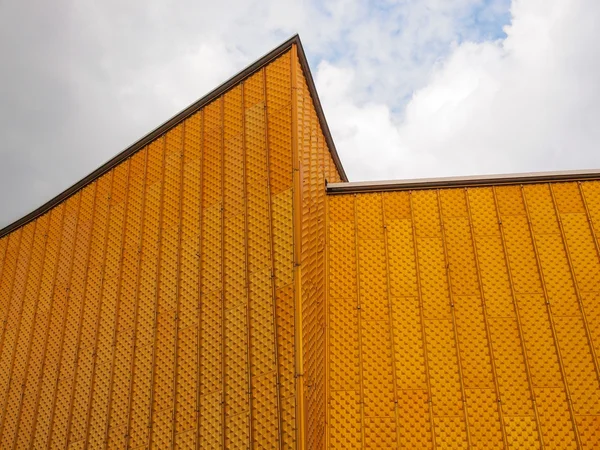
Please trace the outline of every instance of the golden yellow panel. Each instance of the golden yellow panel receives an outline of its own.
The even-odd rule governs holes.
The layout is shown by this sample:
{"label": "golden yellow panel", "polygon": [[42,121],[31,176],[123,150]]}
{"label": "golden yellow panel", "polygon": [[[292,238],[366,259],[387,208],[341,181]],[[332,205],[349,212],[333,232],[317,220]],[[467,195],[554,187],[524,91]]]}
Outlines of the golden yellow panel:
{"label": "golden yellow panel", "polygon": [[598,432],[593,430],[599,416],[600,384],[598,373],[598,282],[600,262],[593,216],[596,182],[570,183],[336,195],[327,197],[327,436],[328,448],[364,447],[445,448],[541,448],[594,448],[598,441]]}
{"label": "golden yellow panel", "polygon": [[306,79],[299,60],[292,61],[292,87],[295,91],[296,109],[293,113],[298,118],[291,136],[297,136],[298,156],[298,168],[302,179],[294,186],[296,198],[294,213],[299,220],[296,222],[301,239],[297,243],[297,262],[301,262],[301,276],[295,292],[297,314],[302,314],[303,374],[301,381],[304,385],[304,410],[306,415],[305,448],[324,448],[326,433],[325,370],[325,347],[322,331],[325,327],[326,319],[325,305],[321,300],[325,295],[325,261],[323,249],[326,234],[324,217],[325,213],[325,180],[332,182],[340,181],[340,175],[333,166],[323,131],[316,113]]}
{"label": "golden yellow panel", "polygon": [[[27,375],[28,355],[34,330],[34,326],[37,307],[37,293],[43,269],[46,244],[46,235],[49,223],[49,214],[38,219],[35,224],[35,235],[28,270],[25,296],[22,302],[22,311],[20,315],[20,323],[18,327],[18,335],[11,365],[11,370],[7,395],[3,406],[1,420],[2,446],[10,448],[15,441],[17,428],[19,424],[19,417],[18,413],[20,406],[23,389]],[[9,239],[5,239],[6,244]]]}
{"label": "golden yellow panel", "polygon": [[67,436],[66,431],[70,413],[71,395],[73,389],[75,372],[77,360],[77,348],[84,303],[85,274],[89,254],[93,221],[94,201],[95,191],[91,185],[82,191],[77,228],[77,238],[73,257],[71,279],[68,291],[68,309],[64,324],[65,329],[63,339],[62,353],[60,360],[60,371],[58,375],[58,385],[56,389],[54,405],[50,417],[51,426],[49,443],[51,447],[65,447]]}

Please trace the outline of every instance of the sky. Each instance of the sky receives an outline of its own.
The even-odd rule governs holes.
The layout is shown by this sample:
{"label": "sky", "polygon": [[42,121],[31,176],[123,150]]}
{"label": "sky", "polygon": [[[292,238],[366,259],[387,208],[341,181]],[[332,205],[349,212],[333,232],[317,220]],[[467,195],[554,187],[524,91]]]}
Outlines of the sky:
{"label": "sky", "polygon": [[326,117],[343,164],[351,181],[600,168],[600,3],[596,0],[281,0],[157,1],[22,0],[0,2],[0,227],[5,226],[49,200],[292,35],[299,33],[309,60]]}

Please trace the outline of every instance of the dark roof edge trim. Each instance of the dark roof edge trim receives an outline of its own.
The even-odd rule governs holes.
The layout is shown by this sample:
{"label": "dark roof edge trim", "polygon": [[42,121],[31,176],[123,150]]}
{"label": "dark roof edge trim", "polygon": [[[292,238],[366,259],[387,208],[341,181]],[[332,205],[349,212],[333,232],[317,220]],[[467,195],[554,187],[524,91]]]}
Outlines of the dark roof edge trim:
{"label": "dark roof edge trim", "polygon": [[311,95],[321,128],[327,143],[331,155],[335,165],[343,182],[348,182],[347,176],[342,164],[322,109],[321,104],[305,53],[298,35],[296,35],[296,42],[298,49],[298,57],[305,75],[306,82]]}
{"label": "dark roof edge trim", "polygon": [[332,183],[327,184],[327,194],[331,195],[342,194],[376,192],[417,190],[437,188],[446,188],[506,185],[533,184],[534,183],[575,181],[596,180],[600,179],[600,170],[583,170],[548,172],[508,174],[504,174],[481,176],[475,176],[397,180],[366,182]]}
{"label": "dark roof edge trim", "polygon": [[135,153],[199,110],[290,49],[294,43],[298,48],[298,54],[322,129],[334,161],[343,180],[348,181],[338,155],[328,126],[325,119],[310,70],[299,36],[296,34],[286,41],[265,55],[200,99],[178,113],[170,119],[150,132],[82,179],[27,215],[8,225],[0,230],[0,238],[23,226],[39,217],[130,157]]}

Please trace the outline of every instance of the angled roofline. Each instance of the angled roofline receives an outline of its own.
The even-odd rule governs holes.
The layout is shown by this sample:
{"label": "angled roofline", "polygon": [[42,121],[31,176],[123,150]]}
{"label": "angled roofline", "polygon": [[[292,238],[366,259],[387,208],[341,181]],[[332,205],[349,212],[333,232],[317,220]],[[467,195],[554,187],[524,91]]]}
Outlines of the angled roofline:
{"label": "angled roofline", "polygon": [[440,188],[447,188],[507,185],[514,185],[550,182],[560,182],[594,180],[600,180],[600,168],[591,170],[581,170],[546,172],[506,174],[502,174],[479,176],[472,176],[395,180],[364,182],[329,183],[326,189],[328,195],[377,192],[417,190]]}
{"label": "angled roofline", "polygon": [[297,34],[266,54],[210,92],[147,134],[79,181],[25,216],[6,226],[0,230],[0,238],[34,220],[65,200],[116,166],[184,120],[265,66],[290,49],[295,44],[298,50],[298,55],[322,130],[334,162],[343,181],[347,181],[347,177],[338,154],[323,112],[306,56],[303,49],[299,35]]}

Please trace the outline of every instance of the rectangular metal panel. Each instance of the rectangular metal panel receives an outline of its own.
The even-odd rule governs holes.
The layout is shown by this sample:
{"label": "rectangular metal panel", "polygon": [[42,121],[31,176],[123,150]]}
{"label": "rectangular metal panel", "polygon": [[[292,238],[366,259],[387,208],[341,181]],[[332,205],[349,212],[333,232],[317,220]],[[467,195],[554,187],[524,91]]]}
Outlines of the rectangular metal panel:
{"label": "rectangular metal panel", "polygon": [[303,367],[298,368],[304,388],[304,399],[299,407],[306,410],[305,448],[322,448],[326,445],[325,420],[326,416],[325,389],[325,338],[324,334],[326,313],[323,299],[325,295],[325,255],[323,251],[325,239],[325,180],[330,182],[341,181],[341,177],[333,162],[327,140],[321,125],[307,81],[310,75],[303,73],[301,61],[297,59],[291,62],[296,74],[292,87],[295,93],[292,115],[297,118],[292,123],[297,141],[298,161],[294,163],[294,168],[298,175],[299,183],[294,186],[297,203],[294,205],[295,227],[299,237],[295,244],[299,269],[296,274],[299,282],[296,288],[295,297],[300,299],[296,307],[296,314],[301,314],[303,356]]}
{"label": "rectangular metal panel", "polygon": [[328,197],[327,229],[328,327],[327,363],[328,442],[331,448],[391,446],[429,448],[435,447],[536,448],[540,447],[593,448],[599,436],[592,429],[600,414],[596,315],[600,256],[594,224],[596,182],[508,186],[339,195]]}

